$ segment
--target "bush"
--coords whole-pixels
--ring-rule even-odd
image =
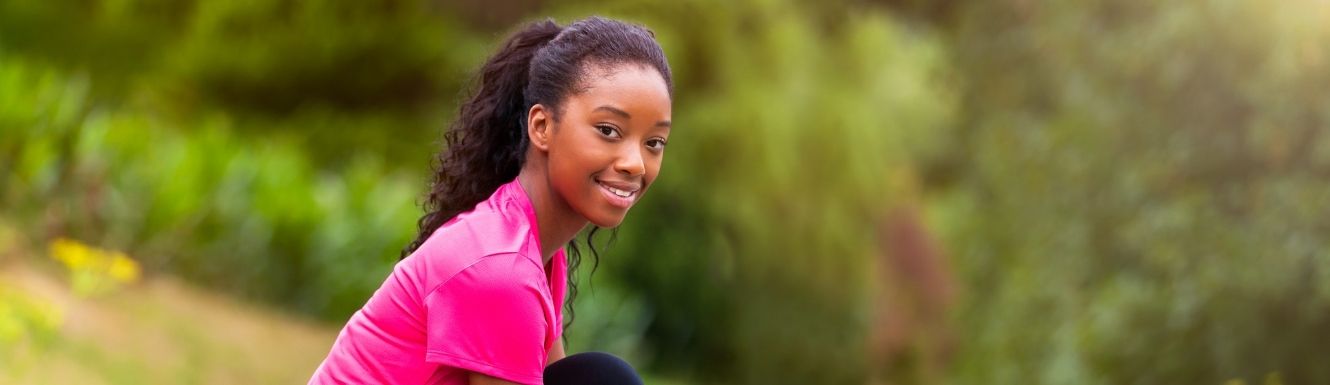
[[[349,316],[378,285],[396,260],[397,251],[413,236],[417,176],[393,171],[372,156],[353,157],[344,170],[322,170],[309,162],[298,144],[279,133],[246,141],[236,137],[229,116],[218,113],[192,121],[176,122],[131,109],[114,111],[85,107],[81,84],[35,65],[9,60],[0,70],[0,101],[23,101],[0,111],[5,132],[0,148],[6,148],[4,206],[17,208],[13,214],[47,223],[28,235],[38,239],[65,235],[122,250],[139,257],[151,271],[169,271],[246,296],[291,304],[301,311],[334,319]],[[191,125],[186,131],[175,125]]]

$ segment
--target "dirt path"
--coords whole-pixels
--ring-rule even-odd
[[[10,365],[0,371],[0,383],[11,384],[285,384],[304,383],[327,352],[337,332],[334,328],[285,315],[210,293],[171,278],[152,278],[102,297],[82,298],[73,295],[55,266],[17,262],[24,259],[0,258],[0,284],[28,298],[50,306],[62,320],[54,336],[45,342],[0,347],[0,356],[11,355]]]

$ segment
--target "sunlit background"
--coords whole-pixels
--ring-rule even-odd
[[[676,73],[674,129],[661,178],[620,229],[593,276],[586,263],[568,350],[605,350],[627,358],[654,384],[1330,384],[1330,2],[1307,0],[1124,1],[1120,0],[660,1],[0,0],[0,384],[184,384],[303,383],[327,352],[338,329],[381,283],[411,238],[440,137],[481,60],[518,24],[545,16],[567,23],[595,13],[645,24],[656,32]]]

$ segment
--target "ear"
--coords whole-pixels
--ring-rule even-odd
[[[540,104],[534,104],[528,112],[528,118],[527,133],[531,146],[543,152],[548,150],[554,127],[554,122],[551,110]]]

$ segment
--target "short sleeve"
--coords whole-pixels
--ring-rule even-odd
[[[524,257],[514,254],[502,254],[485,257],[475,264],[459,272],[430,293],[426,299],[427,327],[426,361],[446,366],[463,369],[522,384],[541,384],[547,354],[544,344],[547,327],[542,302],[541,292],[532,280],[530,270],[538,267]]]

